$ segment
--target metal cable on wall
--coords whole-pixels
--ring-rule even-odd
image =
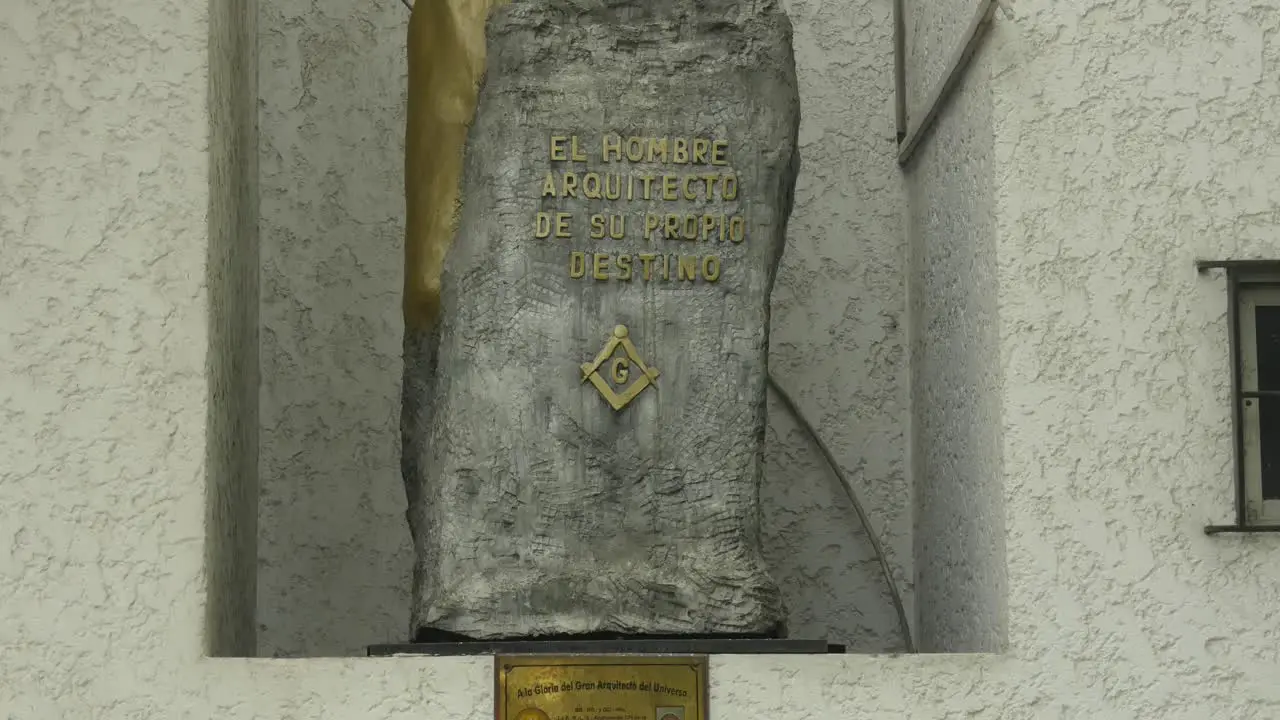
[[[868,516],[851,483],[841,469],[834,456],[821,437],[807,420],[792,397],[781,386],[770,372],[768,380],[770,386],[799,425],[814,441],[829,467],[839,480],[854,509],[875,553],[891,596],[891,600],[898,618],[903,639],[907,652],[912,653],[916,652],[910,625],[902,598],[879,537],[872,526]]]

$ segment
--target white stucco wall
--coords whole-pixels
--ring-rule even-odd
[[[983,56],[970,67],[963,85],[947,104],[928,138],[908,167],[910,317],[911,473],[915,502],[915,542],[917,613],[916,635],[922,652],[993,652],[1001,650],[1005,634],[1005,526],[1001,444],[1001,388],[997,307],[995,204],[993,189],[993,123],[987,58]]]
[[[1280,180],[1275,138],[1280,136],[1280,2],[1237,4],[1128,1],[1076,6],[1033,0],[1009,5],[998,22],[992,57],[999,324],[1009,589],[1009,644],[1019,655],[1061,672],[1088,699],[1143,717],[1280,717],[1280,664],[1273,626],[1280,609],[1280,537],[1204,536],[1202,527],[1232,517],[1226,293],[1220,278],[1198,276],[1191,265],[1196,257],[1280,257],[1275,197]]]
[[[1280,3],[1236,7],[1195,3],[1115,2],[1079,5],[1027,0],[1002,5],[992,37],[916,170],[955,178],[948,188],[911,201],[921,259],[957,246],[986,258],[936,288],[952,316],[969,317],[974,331],[941,333],[953,341],[999,338],[995,367],[973,366],[999,383],[967,383],[927,423],[960,411],[981,426],[997,393],[999,453],[1007,559],[1007,649],[1038,694],[1042,716],[1270,718],[1280,713],[1275,677],[1280,669],[1270,621],[1280,612],[1280,538],[1203,535],[1202,527],[1232,517],[1225,293],[1220,279],[1195,274],[1195,257],[1275,257],[1280,254],[1271,195],[1280,179],[1280,160],[1274,152],[1280,71]],[[990,440],[923,434],[915,424],[912,443],[961,467]],[[923,347],[912,368],[913,390],[947,383],[949,371],[926,361],[933,354],[963,354],[963,349]],[[973,231],[971,196],[990,184],[994,245]],[[913,308],[930,306],[928,272],[911,288]],[[919,596],[924,628],[936,600],[923,582]],[[994,142],[988,173],[978,161],[985,136]],[[917,558],[921,574],[938,561],[927,553]],[[950,580],[961,588],[973,575],[965,569]],[[926,341],[937,326],[912,327]],[[952,155],[940,166],[927,153]]]
[[[906,92],[908,118],[912,120],[920,118],[928,109],[927,104],[935,89],[950,70],[955,51],[962,41],[978,4],[978,0],[902,0],[905,36]]]
[[[894,164],[892,6],[879,0],[794,0],[786,6],[793,23],[802,112],[800,135],[801,169],[786,247],[773,296],[770,370],[826,442],[857,491],[886,550],[909,613],[912,601],[911,496],[905,473],[905,377],[902,179]],[[826,637],[857,652],[897,651],[906,648],[880,567],[843,489],[809,439],[774,397],[770,404],[763,497],[765,551],[782,586],[790,612],[789,633],[794,637]]]
[[[206,100],[209,89],[210,30],[206,6],[188,3],[59,3],[18,0],[0,4],[0,363],[0,713],[9,718],[59,718],[79,707],[129,707],[141,693],[164,692],[181,659],[191,660],[204,650],[203,566],[206,543],[206,431],[209,425],[209,296],[210,120]]]
[[[404,45],[408,12],[401,4],[265,0],[261,3],[262,363],[262,492],[258,607],[260,655],[358,655],[371,643],[404,641],[408,631],[411,556],[398,463],[403,191]],[[844,0],[836,4],[798,0],[791,4],[803,105],[801,178],[787,248],[775,293],[773,363],[777,376],[823,434],[868,507],[908,601],[911,596],[911,503],[904,470],[902,196],[900,175],[893,164],[891,5],[879,0]],[[784,589],[793,636],[826,637],[867,653],[904,647],[882,574],[842,490],[815,449],[779,404],[774,404],[768,434],[765,523],[767,554]]]
[[[1005,6],[984,52],[991,103],[991,196],[999,351],[999,454],[1007,553],[1007,653],[980,655],[715,658],[711,674],[714,712],[725,717],[958,719],[1273,720],[1280,715],[1280,666],[1273,623],[1280,610],[1280,537],[1203,536],[1201,527],[1231,516],[1225,304],[1221,279],[1194,274],[1194,256],[1275,257],[1274,192],[1280,161],[1271,151],[1280,100],[1280,6],[1273,0],[1242,6],[1126,0],[1090,5],[1023,0]],[[491,716],[491,669],[483,659],[205,659],[204,654],[206,441],[210,406],[208,257],[210,248],[209,18],[203,7],[163,0],[92,6],[21,0],[0,7],[0,399],[0,712],[22,720],[72,717],[242,720],[442,717],[476,720]]]

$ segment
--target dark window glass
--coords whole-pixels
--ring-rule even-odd
[[[1261,475],[1261,486],[1263,498],[1267,500],[1280,500],[1280,398],[1264,398],[1259,400]]]
[[[1264,398],[1259,400],[1261,470],[1262,493],[1265,500],[1280,499],[1280,398]],[[1280,390],[1280,306],[1257,306],[1255,315],[1257,346],[1258,390]]]

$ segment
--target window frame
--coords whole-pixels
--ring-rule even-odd
[[[1260,409],[1262,398],[1269,397],[1280,399],[1280,391],[1260,391],[1258,378],[1259,364],[1257,353],[1256,313],[1257,307],[1280,307],[1280,275],[1259,278],[1247,277],[1241,279],[1238,290],[1238,320],[1240,324],[1240,355],[1241,390],[1237,395],[1241,416],[1242,479],[1246,504],[1246,522],[1251,525],[1280,524],[1280,498],[1268,500],[1263,496]]]
[[[1212,269],[1224,269],[1227,277],[1227,308],[1231,373],[1233,459],[1236,514],[1235,523],[1230,525],[1209,525],[1204,531],[1209,534],[1237,532],[1280,532],[1280,499],[1265,500],[1262,495],[1259,408],[1258,398],[1270,396],[1280,398],[1280,391],[1258,391],[1257,386],[1257,350],[1255,313],[1258,306],[1280,306],[1280,260],[1197,261],[1198,270],[1202,273]]]

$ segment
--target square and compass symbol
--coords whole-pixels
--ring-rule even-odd
[[[654,385],[660,373],[657,369],[646,365],[630,338],[628,329],[623,325],[617,325],[606,345],[592,362],[581,364],[583,382],[590,381],[615,411],[623,409],[650,385]]]

